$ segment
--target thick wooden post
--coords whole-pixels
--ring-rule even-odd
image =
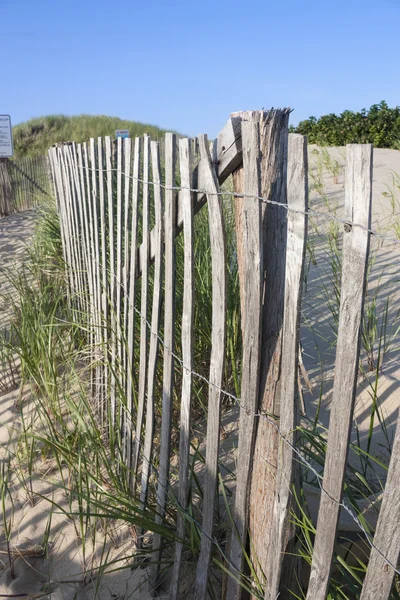
[[[263,243],[262,256],[263,266],[262,323],[259,393],[257,408],[261,412],[279,416],[280,379],[284,298],[287,222],[287,214],[285,209],[263,202],[261,206],[262,214]],[[278,450],[278,434],[275,428],[265,420],[257,420],[257,428],[252,468],[251,490],[249,496],[249,528],[253,558],[259,577],[267,571],[269,548],[271,537]],[[252,112],[251,115],[259,120],[260,140],[260,195],[275,202],[286,204],[287,153],[289,109]],[[245,326],[243,305],[245,294],[243,268],[244,263],[243,237],[244,225],[242,221],[243,199],[237,198],[235,208],[242,315],[242,331]],[[234,191],[238,194],[243,193],[243,170],[239,169],[233,175]],[[247,113],[235,113],[230,117],[246,119]]]

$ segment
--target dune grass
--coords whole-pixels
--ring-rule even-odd
[[[13,137],[15,154],[15,158],[30,157],[45,154],[50,146],[56,143],[68,141],[82,142],[86,141],[92,137],[107,136],[115,137],[115,131],[119,129],[128,129],[131,137],[141,136],[145,133],[151,135],[152,139],[160,139],[166,131],[154,125],[102,115],[80,115],[76,116],[56,115],[50,115],[32,119],[13,127]]]

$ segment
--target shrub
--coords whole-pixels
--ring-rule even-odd
[[[372,105],[369,110],[363,109],[359,112],[345,111],[339,115],[333,114],[324,115],[318,119],[313,116],[308,119],[301,121],[297,127],[291,127],[291,131],[308,136],[308,141],[322,146],[341,146],[351,143],[372,143],[375,147],[400,149],[400,106],[391,109],[384,100],[378,104]]]

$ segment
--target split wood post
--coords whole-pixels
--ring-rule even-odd
[[[260,161],[260,133],[258,113],[247,113],[241,124],[243,155],[244,182],[243,215],[243,266],[244,318],[243,353],[241,395],[240,422],[238,446],[237,481],[235,500],[232,514],[234,523],[231,541],[228,579],[225,598],[231,600],[240,600],[241,596],[240,582],[244,564],[243,550],[246,545],[248,522],[248,494],[250,479],[257,411],[258,407],[262,312],[261,302],[263,269],[262,216],[260,203],[257,199],[261,194]]]
[[[101,257],[101,301],[102,357],[103,362],[102,377],[102,394],[101,405],[102,425],[108,423],[109,405],[108,407],[109,389],[109,376],[108,353],[108,342],[109,338],[108,325],[109,306],[108,305],[108,297],[109,285],[108,287],[107,240],[106,208],[104,177],[104,163],[103,140],[99,136],[97,146],[99,197]]]
[[[307,229],[308,187],[307,174],[308,170],[307,139],[303,136],[292,133],[289,137],[288,156],[288,180],[287,185],[288,217],[286,260],[285,303],[282,342],[280,415],[280,430],[283,438],[279,440],[276,492],[272,524],[271,545],[266,574],[265,600],[274,600],[278,597],[285,597],[288,590],[296,593],[300,575],[300,562],[295,549],[296,533],[291,514],[297,509],[292,490],[295,488],[298,496],[300,480],[300,465],[292,448],[297,442],[296,430],[299,424],[298,358],[300,335],[300,314]]]
[[[371,145],[347,145],[345,190],[345,218],[349,224],[344,224],[340,308],[334,379],[327,447],[321,496],[313,554],[307,600],[325,600],[327,592],[336,537],[351,430],[356,391],[360,349],[361,328],[365,291],[370,233],[364,229],[351,225],[352,221],[366,228],[370,228],[372,187],[372,159],[373,153]]]
[[[176,184],[175,176],[176,172],[176,135],[172,133],[165,133],[165,195],[164,230],[165,262],[164,322],[163,388],[162,399],[162,411],[160,459],[157,493],[157,510],[156,519],[157,523],[162,524],[164,519],[167,499],[167,493],[169,478],[172,414],[174,357],[175,319],[175,288],[176,284],[175,249],[176,196],[174,188]],[[162,544],[161,537],[155,533],[153,545],[155,565],[153,579],[156,587],[160,569]]]
[[[282,333],[284,306],[285,263],[287,233],[287,214],[285,209],[274,204],[258,201],[261,205],[263,238],[261,251],[263,267],[262,278],[262,326],[260,352],[259,396],[255,411],[275,416],[278,423],[279,411],[281,355],[282,351]],[[249,532],[251,541],[252,555],[258,576],[262,581],[262,573],[266,573],[269,560],[269,549],[271,538],[278,450],[278,433],[274,424],[264,419],[258,419],[256,424],[254,454],[250,463],[251,477],[249,498]],[[272,109],[268,111],[239,112],[230,116],[234,119],[239,118],[243,121],[250,117],[259,122],[260,142],[260,183],[258,196],[280,204],[286,204],[287,154],[289,109]],[[243,235],[244,227],[241,204],[246,200],[236,198],[237,206],[235,210],[238,251],[239,275],[243,270],[240,260],[244,263],[245,244]],[[243,192],[243,174],[239,171],[233,176],[234,192],[239,195]],[[243,275],[240,282],[241,306],[247,292]],[[246,329],[246,309],[242,315],[242,332]],[[245,148],[242,138],[243,165]]]
[[[154,438],[155,392],[155,388],[158,359],[159,333],[160,326],[163,274],[162,254],[163,248],[163,197],[161,185],[160,147],[158,142],[151,141],[151,150],[154,197],[155,228],[157,233],[156,244],[151,322],[148,368],[147,395],[145,433],[143,453],[141,488],[140,499],[143,511],[146,504],[150,474],[151,474],[152,453]]]
[[[395,436],[392,450],[386,484],[374,539],[374,548],[372,548],[360,600],[389,600],[394,579],[395,573],[393,566],[397,567],[400,555],[400,488],[399,484],[400,478],[400,418],[398,415]]]
[[[143,192],[142,196],[143,200],[142,211],[142,231],[143,239],[142,246],[143,250],[141,268],[142,279],[141,286],[140,329],[140,343],[139,376],[138,405],[136,419],[136,431],[132,470],[136,480],[139,458],[146,392],[147,356],[147,347],[148,333],[147,328],[148,304],[148,284],[149,262],[149,224],[150,202],[149,176],[150,174],[150,137],[144,134],[143,179]],[[131,302],[136,301],[132,297]]]
[[[128,300],[127,350],[128,354],[127,396],[126,450],[127,463],[127,468],[130,469],[132,462],[132,446],[134,402],[134,380],[135,320],[135,299],[136,293],[137,259],[138,216],[139,196],[139,182],[142,148],[142,138],[135,138],[134,151],[132,189],[130,251],[129,295]]]
[[[207,589],[214,521],[214,513],[218,475],[218,463],[220,428],[221,396],[225,358],[226,334],[226,274],[227,270],[226,257],[225,231],[219,185],[211,159],[207,137],[201,134],[199,141],[201,161],[198,170],[204,174],[203,179],[206,185],[210,238],[212,269],[212,325],[207,424],[207,442],[205,466],[205,475],[203,499],[203,514],[200,553],[197,566],[195,589],[194,596],[195,600],[205,600]]]
[[[194,288],[193,228],[193,195],[191,191],[193,187],[191,164],[191,151],[189,140],[185,138],[179,140],[180,164],[180,171],[182,190],[181,198],[183,215],[184,257],[184,272],[182,318],[181,334],[182,338],[182,388],[180,422],[179,457],[179,477],[177,523],[177,538],[169,600],[177,600],[179,596],[180,579],[182,558],[183,541],[185,534],[185,520],[184,513],[187,507],[189,482],[190,431],[191,400],[193,377],[193,322],[194,304],[193,300]]]
[[[260,379],[258,411],[279,417],[280,377],[282,350],[282,332],[284,308],[284,296],[287,232],[287,213],[285,208],[263,202],[262,207],[263,249],[263,291],[261,351],[260,364]],[[276,472],[278,452],[278,433],[275,427],[265,419],[258,419],[252,467],[250,497],[249,531],[253,557],[259,577],[266,572],[270,557],[270,546],[272,539],[272,518],[275,495]],[[260,167],[262,197],[281,204],[286,204],[287,153],[289,109],[273,110],[259,113],[261,162]]]

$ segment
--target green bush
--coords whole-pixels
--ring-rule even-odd
[[[291,127],[291,131],[297,133],[308,136],[308,141],[322,146],[341,146],[351,143],[372,143],[375,147],[400,149],[400,106],[391,109],[384,100],[378,104],[372,105],[369,110],[363,108],[360,112],[344,111],[341,115],[331,114],[322,116],[318,119],[314,116],[300,122],[297,127]]]

